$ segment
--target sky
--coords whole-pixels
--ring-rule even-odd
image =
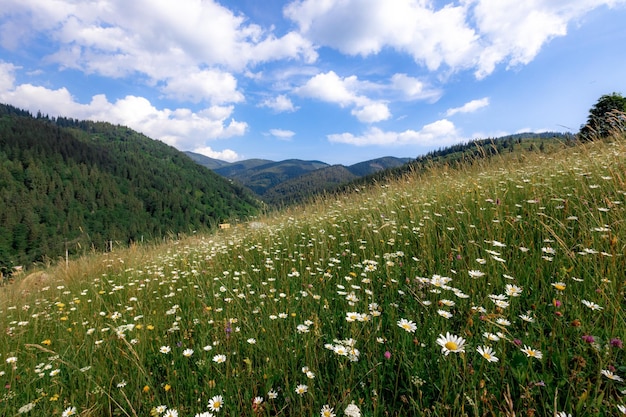
[[[0,0],[0,101],[35,113],[122,124],[176,148],[231,162],[248,158],[313,160],[346,165],[385,156],[414,157],[457,143],[530,131],[577,132],[602,94],[626,93],[626,0],[237,0]]]

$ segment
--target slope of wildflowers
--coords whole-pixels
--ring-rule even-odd
[[[198,236],[156,248],[136,248],[85,258],[67,267],[52,268],[3,289],[0,299],[0,390],[0,415],[169,416],[491,416],[598,416],[617,416],[626,414],[626,363],[622,340],[626,337],[625,263],[626,143],[620,137],[611,143],[593,143],[549,155],[537,154],[520,161],[508,155],[454,170],[442,168],[329,201],[324,201],[209,236]]]

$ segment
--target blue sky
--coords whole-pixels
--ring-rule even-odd
[[[469,0],[447,1],[417,0],[248,0],[232,1],[194,0],[0,0],[0,101],[43,114],[105,121],[125,125],[178,148],[229,161],[251,158],[316,160],[347,165],[383,156],[414,157],[455,143],[527,131],[578,131],[599,96],[616,92],[626,94],[626,28],[626,0]]]

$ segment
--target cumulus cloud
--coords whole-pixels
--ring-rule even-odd
[[[266,107],[272,109],[275,113],[289,112],[293,112],[297,110],[290,98],[285,95],[279,95],[272,98],[265,99],[258,105],[261,107]]]
[[[57,46],[48,55],[45,61],[67,68],[114,78],[141,75],[149,84],[163,86],[163,91],[168,97],[194,101],[206,100],[213,104],[242,101],[241,93],[237,91],[232,73],[245,71],[248,67],[267,62],[286,59],[295,59],[310,63],[317,59],[317,54],[311,42],[298,32],[290,32],[278,37],[273,28],[265,29],[249,22],[245,16],[234,13],[214,0],[180,0],[176,2],[164,0],[112,0],[105,2],[76,2],[72,0],[5,0],[0,15],[0,46],[13,50],[39,37],[55,40]],[[218,82],[217,86],[208,83]]]
[[[462,139],[457,129],[454,124],[446,119],[442,119],[426,125],[421,130],[417,131],[411,129],[400,132],[388,131],[384,131],[376,127],[372,127],[360,136],[356,136],[351,133],[333,134],[327,136],[330,142],[343,143],[358,146],[368,146],[372,145],[381,146],[397,146],[404,145],[427,146],[445,146],[460,142]]]
[[[282,140],[290,140],[295,134],[295,132],[289,130],[277,129],[270,129],[269,133],[273,136]]]
[[[356,76],[351,76],[343,78],[339,77],[333,70],[328,72],[318,74],[311,78],[303,85],[295,89],[296,93],[302,96],[317,99],[323,101],[337,104],[342,107],[350,106],[355,108],[350,112],[361,122],[370,123],[378,122],[390,118],[391,114],[386,103],[382,101],[376,101],[360,94],[360,90],[371,88],[371,84],[360,82]]]
[[[242,159],[242,157],[234,151],[230,149],[226,149],[221,151],[217,151],[208,146],[203,146],[205,147],[201,147],[193,149],[193,152],[204,155],[211,158],[218,159],[224,161],[230,162],[234,162]]]
[[[60,116],[99,121],[105,121],[130,127],[145,134],[150,137],[161,140],[182,150],[199,148],[208,140],[244,135],[248,127],[246,123],[237,121],[232,118],[233,106],[211,106],[195,112],[187,108],[167,109],[158,109],[146,98],[128,95],[111,103],[104,94],[95,95],[88,104],[79,103],[65,87],[54,90],[30,84],[22,84],[17,86],[9,85],[0,91],[0,102],[8,102],[16,106],[33,112],[40,111],[51,116]],[[0,81],[7,71],[0,68]]]
[[[565,35],[569,24],[595,8],[605,5],[610,6],[625,2],[621,0],[571,0],[565,1],[543,0],[470,0],[446,4],[439,7],[433,0],[392,0],[383,2],[376,0],[295,0],[286,7],[283,14],[298,25],[302,33],[318,45],[331,47],[345,54],[366,56],[379,53],[383,48],[390,48],[409,55],[419,64],[434,72],[444,66],[453,71],[473,68],[476,78],[482,78],[492,73],[498,64],[504,63],[507,67],[529,63],[546,43],[555,37]]]
[[[489,98],[485,97],[485,98],[473,100],[464,104],[464,105],[459,107],[453,108],[447,110],[446,115],[448,117],[452,116],[458,113],[470,113],[476,111],[489,105]]]

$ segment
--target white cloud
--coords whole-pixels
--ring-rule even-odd
[[[485,97],[485,98],[473,100],[464,104],[464,105],[459,107],[453,108],[447,110],[446,115],[448,117],[452,116],[458,113],[470,113],[478,110],[489,105],[489,98]]]
[[[186,108],[168,109],[158,109],[144,97],[128,96],[111,103],[105,95],[95,95],[88,104],[79,104],[66,88],[53,90],[29,84],[22,84],[15,87],[11,86],[0,91],[0,102],[8,102],[15,106],[35,112],[41,110],[44,114],[99,121],[106,121],[116,124],[124,125],[141,132],[152,138],[161,140],[182,150],[193,149],[203,146],[209,140],[243,135],[248,127],[246,123],[232,119],[233,106],[212,106],[196,112]]]
[[[293,104],[290,98],[285,95],[279,95],[275,97],[263,100],[260,104],[260,107],[267,107],[278,113],[285,112],[293,112],[297,110],[297,109]]]
[[[185,75],[181,74],[175,77],[168,79],[163,91],[168,97],[177,99],[181,101],[190,101],[196,103],[203,101],[209,101],[213,104],[236,103],[244,100],[243,94],[237,90],[237,80],[231,74],[217,70],[206,70]]]
[[[353,109],[351,113],[360,121],[366,123],[373,123],[378,122],[389,119],[391,115],[387,105],[385,103],[377,102],[375,103],[371,103],[355,109]]]
[[[419,100],[426,99],[434,101],[438,100],[442,94],[440,90],[432,88],[420,80],[402,73],[396,73],[391,78],[389,88],[396,91],[401,94],[401,99],[406,100]]]
[[[318,45],[331,47],[345,54],[366,56],[379,53],[383,48],[390,48],[409,55],[419,64],[433,71],[446,67],[453,71],[473,69],[477,78],[482,78],[492,73],[497,65],[503,63],[508,67],[530,63],[546,43],[555,37],[566,35],[568,24],[578,20],[588,12],[603,5],[612,6],[626,3],[621,0],[466,0],[437,7],[440,2],[429,0],[391,0],[383,2],[378,0],[294,0],[284,10],[284,14],[298,25],[302,33]]]
[[[214,151],[211,147],[206,146],[193,149],[193,152],[204,155],[211,158],[218,159],[223,161],[232,162],[237,161],[243,158],[234,151],[230,149],[226,149],[222,151]]]
[[[290,140],[295,134],[295,132],[289,130],[277,129],[270,129],[269,133],[273,136],[282,140]]]
[[[391,114],[385,102],[372,100],[365,96],[360,94],[360,90],[372,88],[372,84],[360,82],[355,75],[344,78],[339,77],[333,70],[328,72],[318,74],[311,78],[303,85],[293,90],[298,94],[302,96],[317,99],[323,101],[337,104],[342,107],[351,106],[355,107],[351,112],[360,122],[371,123],[381,121],[390,118]]]
[[[0,92],[9,90],[13,88],[15,80],[15,76],[14,71],[20,68],[10,63],[6,63],[0,60]]]
[[[330,71],[326,73],[320,73],[311,78],[302,86],[295,89],[296,93],[306,97],[314,98],[319,100],[338,104],[343,107],[355,103],[358,99],[354,91],[350,91],[351,86],[353,88],[357,80],[356,75],[342,79],[334,71]]]
[[[15,50],[39,37],[44,37],[56,42],[55,49],[46,58],[46,62],[81,71],[116,78],[140,75],[151,85],[165,86],[163,92],[169,97],[197,102],[203,100],[216,104],[242,101],[241,94],[236,89],[232,72],[245,72],[249,66],[277,60],[293,59],[311,63],[317,59],[317,54],[310,41],[297,32],[290,32],[282,36],[275,35],[272,28],[266,29],[251,23],[245,16],[236,14],[213,0],[179,0],[175,2],[168,0],[110,0],[106,2],[77,2],[73,0],[4,0],[0,16],[0,46]],[[224,81],[223,85],[208,85],[206,81]],[[192,82],[197,82],[197,91],[191,87]]]
[[[410,130],[406,130],[402,132],[386,131],[373,127],[367,130],[363,135],[357,136],[350,133],[336,134],[328,135],[328,139],[332,142],[349,144],[357,146],[368,146],[372,145],[381,146],[394,146],[405,145],[428,146],[445,146],[460,142],[462,139],[457,129],[452,122],[442,119],[426,125],[420,131]]]

